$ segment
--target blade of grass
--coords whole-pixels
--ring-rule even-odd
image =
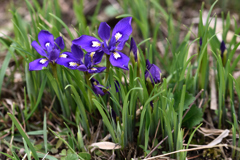
[[[39,160],[39,158],[35,149],[30,141],[30,140],[27,135],[23,129],[23,128],[19,122],[15,117],[15,116],[9,113],[8,114],[9,116],[12,120],[20,133],[25,140],[28,145],[28,146],[30,149],[32,153],[35,160]]]

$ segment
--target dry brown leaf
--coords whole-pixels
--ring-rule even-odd
[[[206,146],[214,146],[218,144],[222,141],[222,139],[228,136],[230,131],[230,130],[227,129],[225,130],[215,139]]]
[[[217,110],[218,106],[217,108],[217,92],[216,88],[215,79],[214,70],[212,69],[210,69],[210,77],[209,77],[210,79],[211,97],[210,109],[213,110]]]
[[[209,129],[200,127],[200,128],[201,129],[197,130],[205,136],[215,135],[219,135],[223,133],[221,132],[224,132],[224,130],[218,129]]]
[[[100,148],[98,149],[109,150],[119,149],[122,147],[120,145],[115,143],[109,142],[96,142],[98,143],[94,143],[89,146],[96,147]]]

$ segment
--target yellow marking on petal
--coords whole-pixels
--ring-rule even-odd
[[[91,60],[95,54],[95,52],[91,52],[90,54]]]
[[[69,62],[69,66],[73,67],[78,66],[79,66],[79,64],[75,62]]]
[[[117,59],[121,57],[119,53],[115,52],[114,51],[113,55],[115,59]]]
[[[92,71],[96,71],[98,69],[95,68],[91,68]]]
[[[39,63],[44,64],[47,62],[47,59],[41,59],[39,62]]]
[[[100,47],[102,45],[100,43],[96,41],[92,41],[92,47]]]
[[[118,31],[115,35],[116,42],[117,41],[122,37],[122,33],[121,35]]]
[[[97,85],[97,82],[93,82],[94,85]]]
[[[67,54],[62,54],[58,57],[67,58]]]

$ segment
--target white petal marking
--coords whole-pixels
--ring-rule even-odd
[[[50,45],[49,41],[48,43],[45,44],[45,47],[49,47]]]
[[[98,69],[95,68],[91,68],[92,71],[96,71]]]
[[[121,58],[120,54],[116,52],[114,52],[113,55],[115,59]]]
[[[122,34],[118,32],[115,34],[115,38],[117,42],[122,36]]]
[[[47,59],[41,59],[39,62],[39,63],[44,64],[47,62]]]
[[[100,47],[102,45],[97,41],[92,41],[92,47]]]
[[[78,66],[79,66],[79,64],[75,62],[69,62],[69,66],[73,67]]]
[[[67,58],[67,54],[62,54],[58,57]]]

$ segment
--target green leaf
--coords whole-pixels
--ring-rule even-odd
[[[184,119],[183,120],[183,126],[185,126],[189,128],[191,128],[197,125],[202,122],[203,118],[202,119],[203,114],[202,109],[197,107],[196,105],[193,105],[189,111],[186,115]]]
[[[68,154],[65,159],[68,160],[78,160],[78,156],[75,154]]]
[[[78,153],[79,157],[80,156],[85,160],[90,160],[91,159],[91,155],[89,153],[85,152]]]
[[[5,58],[3,63],[2,64],[0,72],[0,97],[1,95],[1,90],[4,78],[5,73],[11,58],[12,53],[13,55],[14,49],[15,48],[11,47],[8,52]]]
[[[33,146],[31,142],[30,141],[30,140],[23,129],[23,128],[19,122],[15,117],[15,116],[9,113],[8,114],[9,116],[12,120],[20,133],[26,142],[31,151],[33,155],[34,159],[38,160],[39,158],[36,152],[36,151]]]
[[[188,107],[195,99],[195,97],[191,94],[190,94],[187,92],[186,91],[184,103],[184,107],[183,110],[189,109],[188,108]],[[174,95],[174,101],[175,99],[174,108],[177,113],[179,108],[178,107],[180,102],[181,96],[181,91],[176,91]]]

